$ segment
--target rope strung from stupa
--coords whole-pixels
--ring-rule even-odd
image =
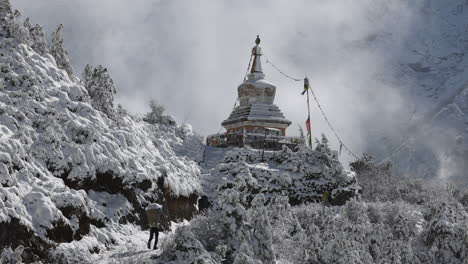
[[[232,111],[233,112],[237,106],[237,102],[239,101],[239,97],[238,96],[234,104]],[[223,128],[222,126],[217,133],[218,135],[220,133]]]
[[[350,153],[354,158],[359,159],[359,157],[352,151],[350,149],[346,144],[342,141],[337,132],[325,114],[325,113],[318,100],[313,90],[311,88],[310,90],[311,92],[315,101],[323,116],[329,127],[335,135],[338,140],[340,144],[340,149],[342,147]]]
[[[310,90],[317,105],[321,113],[327,124],[336,137],[340,144],[340,151],[342,147],[343,148],[351,155],[358,160],[359,158],[343,141],[340,137],[333,125],[331,123],[321,105],[316,95],[312,89],[307,89],[307,91]],[[270,64],[281,74],[287,78],[296,82],[303,80],[304,79],[300,79],[289,76],[291,75],[286,74],[282,71],[275,65],[263,54],[265,56],[266,62]]]
[[[297,82],[300,81],[304,80],[302,79],[294,78],[289,75],[286,74],[282,71],[274,64],[273,64],[271,60],[269,60],[265,54],[261,54],[264,56],[265,56],[266,61],[267,65],[268,63],[272,65],[272,67],[273,67],[281,74],[287,78]]]

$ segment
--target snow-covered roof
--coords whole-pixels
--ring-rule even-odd
[[[255,103],[251,104],[242,106],[242,105],[234,109],[229,118],[223,121],[222,124],[224,126],[240,122],[247,121],[262,121],[266,122],[273,123],[285,124],[290,125],[291,121],[287,120],[284,116],[279,107],[273,104],[267,104]]]

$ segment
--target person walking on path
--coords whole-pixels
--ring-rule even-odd
[[[153,238],[154,237],[155,237],[155,241],[153,249],[157,249],[158,247],[157,246],[159,234],[161,223],[160,223],[162,211],[162,206],[156,203],[150,203],[146,208],[147,220],[148,218],[148,224],[150,228],[150,235],[147,246],[148,246],[148,249],[151,249],[151,242]]]

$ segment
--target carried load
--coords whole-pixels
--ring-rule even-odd
[[[148,225],[151,227],[157,227],[159,226],[161,221],[162,207],[160,204],[155,203],[151,203],[145,208],[146,214],[147,212]]]

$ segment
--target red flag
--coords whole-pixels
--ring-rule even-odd
[[[308,119],[306,121],[307,137],[309,146],[312,148],[311,132],[310,119],[310,117],[308,117]]]

